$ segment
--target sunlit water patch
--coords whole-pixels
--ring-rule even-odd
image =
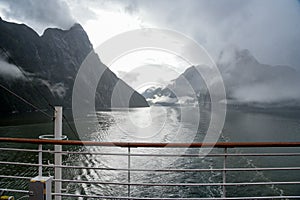
[[[97,119],[97,126],[89,126],[89,132],[80,139],[98,141],[127,142],[177,142],[190,143],[203,141],[210,121],[210,114],[208,109],[201,109],[200,121],[194,120],[193,108],[158,107],[124,110],[102,111],[91,113],[81,123],[90,123],[89,119],[93,120]],[[244,110],[228,109],[224,130],[218,141],[300,141],[300,116],[297,111],[289,113],[285,112],[272,113]],[[105,182],[114,182],[125,183],[129,181],[127,171],[105,170],[98,170],[94,168],[119,168],[126,169],[128,165],[128,156],[81,154],[79,155],[64,155],[64,164],[88,167],[90,169],[70,169],[64,170],[63,177],[69,179]],[[223,168],[223,157],[198,157],[194,158],[180,157],[161,157],[153,156],[141,157],[131,156],[130,168],[149,169],[170,169]],[[222,172],[217,172],[165,172],[130,172],[130,183],[208,183],[213,182],[222,183]],[[131,186],[130,195],[134,197],[171,197],[175,198],[184,197],[220,197],[223,191],[221,186],[165,187]],[[261,172],[254,171],[250,172],[230,172],[226,174],[227,182],[255,182],[299,180],[300,174],[296,171],[290,171],[283,173],[279,171]],[[227,157],[227,167],[261,167],[280,166],[291,167],[296,166],[300,161],[299,157]],[[226,187],[228,196],[283,195],[296,195],[300,190],[299,185],[287,185],[271,186],[236,186]],[[128,187],[124,185],[107,185],[96,183],[66,183],[62,185],[67,192],[79,194],[128,196]],[[51,133],[53,129],[53,122],[27,125],[9,126],[0,126],[0,133],[2,137],[24,137],[37,138],[39,134]],[[195,154],[199,153],[199,149],[153,148],[132,148],[130,153],[165,154],[183,154],[188,153]],[[127,154],[128,149],[119,147],[104,147],[87,146],[83,147],[66,147],[69,151],[84,151],[92,153],[122,153]],[[1,160],[37,163],[37,154],[23,152],[11,153],[1,151]],[[1,174],[33,177],[37,175],[37,168],[1,166]],[[6,179],[0,179],[1,188],[27,189],[29,183],[24,180],[17,182]],[[252,152],[289,152],[293,150],[288,148],[274,149],[254,149],[230,149],[229,152],[239,153]],[[52,155],[44,155],[43,163],[53,163]],[[44,175],[53,175],[53,169],[44,169]],[[36,145],[22,145],[16,146],[37,149]],[[70,130],[64,125],[65,132],[72,139]],[[223,153],[223,149],[214,149],[212,153]],[[191,117],[183,119],[182,114]],[[11,144],[1,144],[6,147]]]

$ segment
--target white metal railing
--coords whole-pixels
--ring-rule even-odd
[[[186,144],[180,143],[122,143],[83,141],[44,140],[36,139],[10,138],[0,138],[0,142],[17,143],[24,143],[37,144],[39,149],[27,149],[10,147],[4,148],[0,148],[0,152],[8,151],[17,152],[29,152],[38,154],[38,162],[34,163],[13,161],[0,160],[0,167],[9,165],[16,166],[25,166],[36,167],[39,175],[43,175],[43,169],[47,168],[58,169],[85,169],[127,172],[127,178],[126,182],[91,180],[76,180],[60,178],[55,178],[53,182],[65,183],[90,184],[128,186],[127,196],[114,196],[96,195],[74,194],[63,192],[53,192],[52,197],[72,197],[76,198],[81,197],[85,198],[106,199],[198,199],[196,200],[205,199],[300,199],[300,180],[274,181],[268,181],[254,182],[250,180],[242,182],[228,182],[227,177],[227,173],[232,172],[239,172],[244,173],[254,171],[260,172],[273,171],[278,171],[284,173],[287,171],[300,171],[300,162],[297,166],[289,167],[291,166],[251,167],[228,167],[227,159],[230,157],[242,157],[253,156],[258,157],[262,156],[267,157],[276,157],[280,156],[285,157],[295,157],[300,156],[299,148],[300,142],[295,142],[275,143],[271,142],[267,143],[219,143],[215,144],[201,143]],[[134,157],[180,157],[184,158],[189,157],[204,157],[200,154],[190,153],[183,154],[169,153],[160,154],[151,152],[133,153],[130,149],[145,148],[205,148],[208,147],[213,147],[217,149],[223,149],[223,152],[211,153],[205,157],[220,158],[224,159],[221,167],[215,168],[159,168],[155,169],[139,168],[135,168],[131,166],[131,159]],[[153,198],[140,196],[136,197],[131,197],[131,187],[201,187],[214,186],[221,187],[222,191],[219,196],[208,198],[162,198]],[[196,173],[213,172],[217,172],[222,173],[222,181],[216,182],[182,183],[178,182],[163,183],[157,182],[135,182],[131,180],[131,172],[179,173],[192,172]],[[94,155],[117,156],[122,156],[127,157],[127,167],[120,167],[116,168],[101,166],[89,166],[67,165],[60,163],[43,163],[43,154],[49,154],[76,155]],[[247,187],[252,186],[262,186],[264,185],[278,186],[283,185],[294,185],[299,186],[299,191],[292,196],[285,196],[281,195],[275,196],[246,196],[230,196],[226,191],[226,187],[239,186]],[[50,145],[79,145],[126,148],[127,152],[118,153],[108,152],[96,152],[84,151],[64,150],[56,148],[53,150],[47,150],[43,149],[43,145]],[[290,147],[295,150],[291,152],[250,153],[232,152],[228,152],[229,149],[254,148],[260,147],[271,148],[276,148],[280,150],[283,147]],[[13,175],[2,175],[1,173],[0,178],[19,180],[29,180],[33,177]],[[1,189],[11,193],[22,193],[29,194],[29,191],[25,189],[19,190],[12,188],[3,188]],[[57,191],[62,191],[60,187]]]

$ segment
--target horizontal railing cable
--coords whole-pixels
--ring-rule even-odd
[[[55,179],[52,181],[60,182],[79,183],[99,184],[106,185],[122,185],[141,186],[162,186],[160,187],[169,186],[173,187],[178,186],[236,186],[255,185],[293,185],[300,184],[300,181],[293,181],[287,182],[289,181],[275,182],[271,182],[273,181],[267,182],[246,182],[218,183],[145,183],[123,182],[105,182],[101,181],[81,180],[75,180],[59,179]]]
[[[271,182],[273,181],[267,182],[248,182],[218,183],[138,183],[130,182],[132,183],[124,182],[105,182],[101,181],[83,180],[78,180],[58,179],[54,179],[52,180],[58,182],[79,183],[99,184],[106,185],[121,185],[142,186],[162,186],[160,187],[169,186],[219,186],[235,186],[256,185],[291,185],[300,184],[300,181],[293,181],[287,182],[289,181],[277,182]],[[22,179],[29,180],[32,178],[31,177],[11,176],[4,175],[0,175],[0,178],[15,179]]]
[[[93,198],[100,199],[118,199],[123,200],[121,199],[128,200],[175,200],[173,199],[180,200],[247,200],[266,199],[299,199],[300,197],[300,196],[274,196],[256,197],[230,197],[220,198],[216,197],[208,198],[177,198],[179,197],[173,198],[162,198],[136,197],[130,197],[114,196],[110,196],[90,195],[82,195],[78,194],[58,193],[54,193],[51,195],[56,196],[75,197]]]
[[[9,151],[36,152],[40,152],[53,154],[57,153],[68,154],[83,154],[83,155],[87,154],[91,155],[110,156],[127,156],[130,154],[126,153],[113,153],[86,151],[56,151],[48,149],[49,150],[44,150],[40,151],[35,149],[12,148],[11,148],[0,148],[0,151]],[[300,156],[300,153],[296,153],[292,152],[290,153],[225,153],[211,153],[204,156],[207,157],[220,157],[227,156],[238,157],[245,156],[249,157],[254,156],[274,156],[278,157],[283,156]],[[203,157],[204,155],[200,153],[196,154],[173,154],[167,153],[169,154],[155,153],[157,154],[151,153],[131,153],[130,156],[133,157],[185,157]]]
[[[31,166],[36,167],[42,166],[44,167],[57,168],[61,168],[82,169],[90,169],[97,170],[118,171],[122,171],[143,172],[210,172],[217,171],[215,172],[224,171],[270,171],[291,170],[300,170],[300,167],[275,167],[255,168],[225,168],[227,169],[219,168],[214,168],[194,169],[172,169],[174,168],[168,169],[151,169],[131,168],[132,169],[124,168],[118,168],[98,167],[77,166],[71,165],[64,165],[44,164],[42,165],[33,163],[15,162],[4,161],[0,161],[0,164],[13,165]]]
[[[29,191],[25,190],[20,190],[5,188],[0,188],[0,191],[6,192],[10,192],[19,193],[29,194]]]
[[[68,140],[50,140],[40,139],[18,138],[0,138],[0,142],[13,143],[22,143],[39,144],[39,149],[14,148],[10,147],[5,148],[1,146],[0,151],[4,151],[27,152],[36,153],[40,156],[44,153],[70,155],[75,154],[82,155],[86,154],[94,156],[105,156],[150,157],[204,157],[199,149],[199,153],[186,153],[182,154],[170,153],[146,153],[143,148],[220,148],[225,149],[224,153],[215,152],[205,155],[205,157],[221,157],[225,158],[229,156],[235,157],[268,156],[278,157],[283,156],[300,156],[300,152],[297,152],[300,146],[300,142],[229,142],[207,143],[150,143],[128,142],[106,142],[90,141]],[[225,179],[214,182],[173,182],[169,183],[155,182],[133,182],[129,179],[123,182],[111,181],[68,179],[52,179],[55,184],[59,182],[64,183],[111,185],[127,186],[129,190],[128,196],[107,196],[83,194],[52,193],[52,196],[93,198],[98,199],[152,199],[183,199],[188,200],[221,199],[233,200],[236,199],[300,199],[300,196],[283,196],[237,197],[226,197],[196,198],[169,198],[131,197],[130,192],[130,186],[143,187],[207,187],[214,186],[223,188],[223,192],[225,187],[252,186],[259,186],[270,185],[271,187],[285,185],[300,185],[300,181],[294,180],[286,181],[262,181],[226,182]],[[278,171],[285,173],[285,171],[300,171],[300,166],[252,167],[227,167],[224,164],[223,168],[218,167],[214,168],[132,168],[129,166],[124,168],[120,167],[115,168],[104,166],[91,165],[87,166],[63,164],[64,165],[50,164],[43,164],[42,159],[39,159],[39,164],[27,162],[0,161],[0,165],[4,165],[23,166],[49,169],[53,168],[70,169],[117,171],[122,172],[170,173],[220,172],[224,174],[227,172]],[[41,148],[43,144],[60,145],[80,145],[104,147],[107,148],[100,148],[98,152],[88,151],[88,148],[84,148],[83,151],[56,151],[51,149],[45,150]],[[272,148],[272,152],[253,153],[247,152],[227,153],[226,149],[233,148],[251,148],[253,147],[265,147]],[[0,175],[1,180],[27,180],[31,179],[30,177],[15,175]],[[296,149],[288,149],[288,152],[273,152],[275,147],[296,147]],[[30,194],[25,190],[3,189],[3,191]],[[112,147],[122,149],[122,152],[100,152],[112,148]],[[136,148],[141,148],[141,152],[134,153]],[[123,153],[124,147],[128,150]],[[132,151],[128,151],[132,148]]]
[[[4,178],[15,179],[25,179],[29,180],[33,177],[28,177],[18,176],[14,176],[4,175],[0,175],[0,178]]]

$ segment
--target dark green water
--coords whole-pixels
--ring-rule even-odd
[[[173,142],[200,142],[204,139],[210,119],[210,113],[202,110],[200,123],[191,119],[182,121],[182,111],[193,117],[193,109],[181,110],[177,108],[163,107],[132,109],[130,111],[120,110],[93,113],[80,123],[89,123],[93,116],[97,116],[99,122],[97,126],[91,126],[88,132],[79,137],[85,140],[108,141]],[[231,108],[227,110],[227,115],[223,131],[218,141],[252,142],[266,141],[270,142],[283,141],[300,141],[300,111],[294,110],[267,110],[237,109]],[[223,158],[206,157],[202,158],[165,157],[131,157],[131,168],[159,169],[176,168],[222,168]],[[40,135],[52,133],[53,125],[51,121],[46,122],[41,119],[41,115],[36,113],[27,115],[24,122],[24,116],[18,117],[2,118],[0,132],[1,137],[21,137],[36,138]],[[131,182],[156,183],[195,183],[222,182],[222,173],[216,172],[195,173],[189,172],[182,173],[166,172],[131,172]],[[161,187],[131,186],[131,196],[146,197],[221,197],[223,188],[217,186],[203,187]],[[227,157],[227,167],[299,167],[300,157],[255,157]],[[300,181],[300,171],[276,171],[260,172],[255,171],[251,172],[227,172],[227,182],[282,181]],[[300,195],[300,185],[286,185],[274,186],[236,186],[226,187],[227,196]],[[100,167],[127,168],[127,157],[117,156],[82,155],[64,155],[64,164],[94,167]],[[127,182],[128,176],[127,172],[70,169],[63,172],[64,178],[82,180],[92,180],[114,182]],[[64,184],[63,186],[69,193],[127,196],[127,186],[120,186],[93,184]],[[19,161],[36,163],[38,159],[35,153],[20,152],[16,153],[1,151],[1,161]],[[18,175],[32,177],[37,175],[37,168],[6,166],[0,166],[1,174]],[[174,153],[178,154],[189,153],[199,153],[199,149],[139,149],[132,149],[130,153]],[[294,152],[300,152],[299,148],[262,148],[258,149],[230,149],[229,152]],[[127,152],[127,149],[118,148],[82,147],[64,147],[69,150],[99,152]],[[0,179],[1,188],[27,189],[27,181],[15,181],[7,179]],[[12,146],[17,147],[38,148],[34,145],[24,145],[0,144],[4,147]],[[70,139],[74,138],[69,128],[64,123],[64,132]],[[44,155],[43,163],[53,162],[52,155]],[[53,169],[44,169],[44,175],[53,175]],[[222,153],[222,149],[215,149],[210,153]],[[46,150],[52,146],[44,146]],[[36,121],[40,123],[32,123]]]

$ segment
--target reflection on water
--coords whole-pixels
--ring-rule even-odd
[[[174,107],[152,107],[126,110],[100,111],[96,113],[91,113],[80,123],[90,123],[88,132],[79,136],[85,140],[123,142],[179,142],[190,143],[203,141],[210,121],[210,114],[208,109],[201,109],[200,113],[195,111],[193,107],[178,108]],[[253,112],[255,111],[228,109],[224,130],[218,141],[300,141],[300,112],[293,112],[289,115],[285,112],[280,113]],[[202,158],[170,157],[131,157],[131,168],[155,169],[178,168],[184,169],[203,168],[222,168],[223,158],[207,157]],[[195,183],[222,182],[222,174],[218,172],[195,173],[191,172],[180,173],[168,172],[132,172],[130,176],[131,182],[144,183]],[[161,187],[131,186],[131,196],[154,197],[219,197],[222,193],[222,188],[217,186],[205,187]],[[64,157],[64,164],[94,167],[128,168],[127,156],[105,156],[88,154],[86,155],[69,155]],[[64,178],[82,180],[90,180],[108,182],[119,182],[126,183],[128,179],[127,171],[107,171],[92,169],[67,169],[64,174]],[[228,157],[227,167],[258,167],[279,166],[296,166],[300,159],[296,157],[274,157],[270,158],[264,157]],[[285,173],[272,171],[268,172],[253,172],[244,173],[236,172],[227,173],[227,182],[276,181],[299,180],[300,175],[297,171],[293,171]],[[295,195],[300,189],[298,185],[292,186],[273,186],[227,187],[227,196],[250,195]],[[63,184],[69,193],[127,196],[127,186],[118,185],[86,184]],[[11,126],[0,126],[0,133],[2,137],[31,137],[36,138],[40,134],[50,133],[53,128],[52,122],[27,125]],[[178,149],[164,148],[160,149],[146,148],[133,148],[130,153],[154,153],[159,154],[172,153],[176,154],[193,153],[198,154],[200,149]],[[1,167],[1,173],[29,176],[36,176],[37,168],[26,168],[18,167],[12,168],[8,167]],[[1,160],[16,160],[21,161],[25,159],[29,162],[37,162],[37,155],[28,153],[10,154],[1,152]],[[127,153],[127,148],[91,147],[86,146],[75,150],[81,151]],[[22,181],[18,183],[2,179],[0,183],[2,187],[26,188],[26,182]],[[258,150],[251,149],[231,149],[232,152],[254,152]],[[259,149],[263,152],[278,152],[278,149]],[[50,154],[43,159],[45,163],[53,161]],[[49,169],[45,169],[43,174],[54,173]],[[222,153],[221,149],[214,149],[212,153]],[[64,126],[65,134],[70,135],[70,131]],[[284,148],[279,151],[288,152],[292,149]],[[92,120],[97,121],[96,126],[92,125]],[[38,148],[32,144],[25,147]]]

